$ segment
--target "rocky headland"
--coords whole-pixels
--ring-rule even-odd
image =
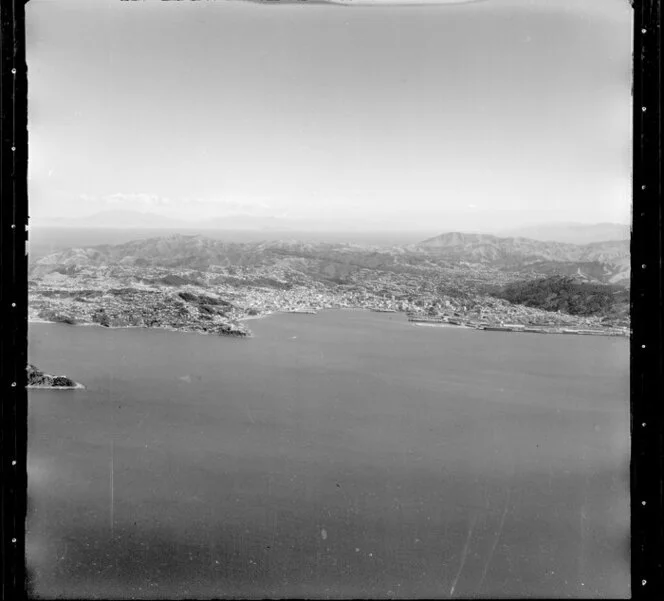
[[[63,375],[58,376],[47,374],[40,370],[32,364],[28,364],[27,368],[27,388],[37,388],[58,389],[67,390],[82,389],[85,387],[68,377]]]

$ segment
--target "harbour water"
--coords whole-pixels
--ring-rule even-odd
[[[73,391],[29,390],[29,472],[28,554],[34,595],[84,598],[319,597],[629,597],[629,348],[627,339],[574,336],[535,336],[457,328],[415,327],[401,315],[334,310],[314,315],[277,315],[251,322],[254,338],[235,339],[153,330],[31,324],[29,361],[48,373],[64,373],[87,388]]]

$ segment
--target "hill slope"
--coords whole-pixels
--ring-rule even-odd
[[[574,275],[586,280],[626,285],[629,281],[630,267],[629,242],[624,240],[596,242],[582,245],[557,242],[547,242],[525,238],[506,238],[484,234],[468,234],[454,232],[444,234],[428,239],[413,246],[417,250],[435,254],[450,261],[459,261],[484,264],[500,269],[507,269],[524,273]]]

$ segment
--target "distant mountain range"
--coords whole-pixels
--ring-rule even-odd
[[[350,244],[308,243],[293,240],[243,243],[230,243],[198,235],[189,236],[179,235],[138,240],[123,244],[71,249],[49,255],[34,263],[32,268],[42,273],[56,266],[93,266],[112,265],[159,266],[206,270],[210,265],[256,267],[287,266],[312,276],[342,278],[364,269],[385,271],[422,273],[427,270],[447,269],[456,265],[476,265],[493,270],[518,274],[571,275],[590,281],[628,285],[630,274],[629,242],[625,240],[599,242],[582,245],[542,241],[524,238],[506,238],[490,235],[452,232],[440,235],[412,245],[383,248]]]
[[[567,223],[538,224],[498,231],[494,234],[504,237],[521,237],[544,241],[552,241],[576,244],[586,244],[611,240],[630,240],[631,227],[625,224],[611,223],[584,224]]]
[[[109,210],[82,217],[72,218],[57,217],[47,218],[31,218],[30,222],[33,227],[68,228],[126,229],[185,230],[210,230],[281,231],[304,231],[308,230],[319,231],[324,224],[311,220],[292,219],[266,215],[257,215],[237,213],[203,219],[177,219],[154,213],[125,210]]]
[[[384,230],[373,225],[351,221],[333,226],[320,221],[261,215],[241,214],[232,214],[204,219],[177,219],[158,214],[126,210],[110,210],[76,218],[52,217],[48,218],[40,217],[31,218],[30,225],[39,228],[91,228],[138,230],[154,229],[159,230],[232,230],[256,232],[323,232],[327,230],[339,233],[343,230],[366,233],[375,230],[377,234]],[[617,223],[608,223],[586,224],[569,222],[539,224],[500,230],[490,230],[483,233],[501,237],[519,237],[542,241],[560,242],[574,244],[587,244],[597,242],[617,240],[630,240],[630,226]]]
[[[96,213],[91,215],[73,218],[67,217],[30,217],[30,225],[36,227],[71,228],[107,228],[130,229],[143,229],[147,228],[164,229],[183,227],[183,220],[178,220],[157,214],[134,211],[116,210],[109,210]]]

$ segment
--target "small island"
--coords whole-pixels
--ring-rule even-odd
[[[68,377],[63,375],[59,376],[44,373],[33,365],[28,363],[27,370],[27,387],[32,389],[36,388],[55,389],[64,390],[85,389],[83,385],[74,381]]]

